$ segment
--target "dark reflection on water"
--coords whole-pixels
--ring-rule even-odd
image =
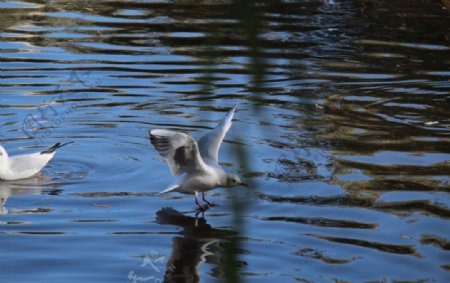
[[[184,215],[172,208],[164,208],[157,212],[157,223],[165,225],[175,225],[184,229],[176,234],[181,235],[173,237],[172,242],[172,251],[170,257],[167,262],[167,268],[164,277],[164,282],[200,282],[199,267],[203,262],[209,262],[220,266],[219,254],[223,249],[220,245],[220,240],[224,240],[230,237],[234,232],[222,229],[214,229],[206,222],[204,218],[197,218]],[[213,271],[219,275],[224,273],[217,269]]]
[[[327,0],[297,1],[42,1],[0,2],[0,126],[0,141],[13,155],[36,150],[58,142],[75,141],[71,147],[61,149],[40,177],[19,182],[0,182],[0,281],[47,282],[132,282],[140,276],[146,282],[227,281],[271,282],[281,280],[307,282],[367,282],[371,281],[448,282],[450,157],[449,146],[450,43],[448,1]],[[160,197],[156,194],[170,183],[169,171],[147,141],[147,129],[159,127],[186,131],[196,137],[219,121],[238,100],[242,101],[220,155],[225,169],[247,177],[253,188],[246,190],[215,190],[208,197],[222,205],[205,213],[205,218],[194,218],[191,196],[175,195]],[[141,261],[150,250],[168,260],[156,263],[156,270]]]
[[[44,208],[37,208],[29,210],[21,210],[7,211],[6,205],[8,198],[12,196],[16,196],[32,194],[38,195],[45,191],[50,194],[57,191],[56,186],[52,184],[53,182],[52,180],[44,176],[35,177],[23,180],[11,181],[0,181],[0,214],[17,213],[45,212],[52,211]]]

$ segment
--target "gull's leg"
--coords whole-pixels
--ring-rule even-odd
[[[201,212],[202,216],[201,218],[204,218],[204,211],[202,211],[199,209],[197,209],[197,211],[195,215],[195,227],[198,227],[198,217]]]
[[[203,206],[199,203],[198,198],[198,191],[195,191],[195,202],[198,207],[199,211],[206,211],[208,208],[208,206]]]
[[[205,195],[204,191],[203,193],[202,191],[202,200],[208,205],[206,206],[213,207],[217,206],[218,205],[214,203],[210,203],[210,202],[206,200]]]

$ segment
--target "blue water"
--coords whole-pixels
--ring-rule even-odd
[[[449,93],[449,13],[444,1],[335,1],[260,2],[199,1],[71,1],[67,2],[21,1],[0,3],[1,86],[0,91],[0,143],[13,155],[43,150],[58,142],[75,142],[61,149],[40,175],[30,179],[0,183],[0,282],[235,282],[395,282],[449,282],[449,240]],[[220,152],[220,161],[226,171],[241,175],[251,187],[209,191],[207,198],[221,205],[196,216],[193,195],[156,195],[173,181],[167,166],[150,144],[147,130],[158,128],[181,130],[197,138],[210,129],[240,100],[241,104]]]

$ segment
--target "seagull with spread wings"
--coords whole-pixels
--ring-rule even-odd
[[[155,129],[150,131],[150,141],[159,154],[167,161],[171,172],[176,178],[174,182],[160,194],[171,192],[176,192],[195,195],[195,202],[201,212],[216,205],[206,200],[204,192],[208,191],[217,187],[231,187],[239,185],[245,185],[238,176],[226,173],[219,164],[218,159],[218,152],[225,135],[231,126],[234,113],[238,105],[236,105],[214,129],[202,136],[198,143],[191,137],[185,133],[163,129]],[[198,193],[201,192],[203,201],[207,204],[201,205],[198,200]]]
[[[55,154],[57,149],[73,142],[69,142],[64,144],[58,143],[54,145],[47,150],[31,154],[18,155],[10,157],[4,147],[0,146],[0,180],[14,180],[30,178],[40,172],[42,168],[46,166],[48,162],[52,159]]]

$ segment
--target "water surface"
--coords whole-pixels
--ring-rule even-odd
[[[450,44],[448,1],[271,1],[267,2],[237,1],[129,1],[1,1],[0,6],[1,87],[0,92],[0,142],[12,154],[42,150],[57,142],[76,142],[60,150],[40,176],[26,180],[0,183],[0,282],[218,282],[239,277],[242,282],[447,282],[449,278],[450,158],[449,142]],[[209,199],[221,205],[195,218],[193,196],[173,194],[163,197],[155,195],[171,183],[170,171],[148,142],[148,129],[159,128],[182,130],[197,138],[213,127],[237,101],[242,101],[219,157],[225,170],[242,175],[252,187],[231,190],[219,189],[209,192]]]

